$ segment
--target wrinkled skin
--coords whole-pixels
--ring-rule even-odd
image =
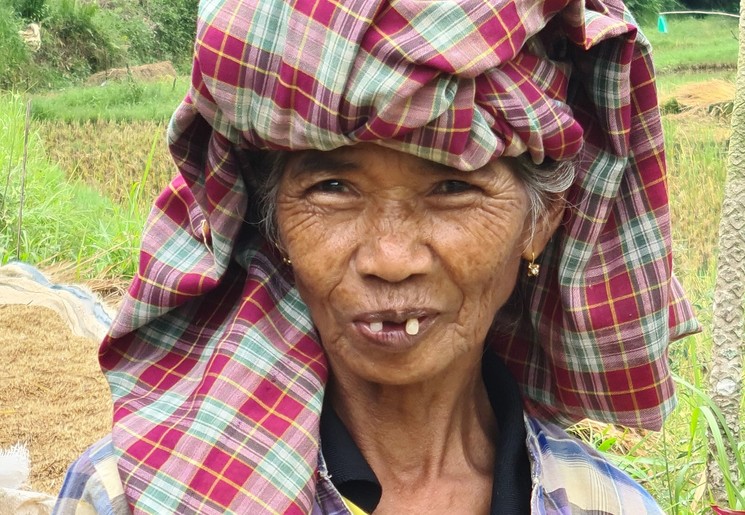
[[[401,152],[367,144],[325,152],[303,152],[292,156],[280,185],[277,211],[281,242],[293,265],[297,288],[308,305],[336,375],[351,375],[373,382],[387,384],[413,383],[435,377],[459,360],[478,361],[485,335],[498,309],[503,305],[514,287],[522,255],[541,251],[544,241],[529,241],[528,201],[524,189],[504,161],[497,161],[475,172],[459,172]],[[389,345],[367,339],[359,328],[370,314],[388,310],[389,320],[422,310],[429,315],[428,325],[411,341],[393,336]]]
[[[327,152],[309,151],[291,155],[279,185],[277,211],[280,245],[291,261],[298,290],[309,308],[331,366],[329,393],[333,406],[381,482],[383,495],[374,513],[485,514],[489,509],[495,459],[495,443],[499,430],[479,371],[484,339],[497,311],[511,295],[523,258],[540,253],[559,217],[531,236],[527,194],[505,161],[497,161],[475,172],[461,172],[397,151],[367,144]]]

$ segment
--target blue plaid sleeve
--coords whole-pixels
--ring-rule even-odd
[[[664,515],[663,511],[652,497],[643,487],[597,452],[555,425],[528,418],[526,423],[528,430],[528,448],[532,461],[534,484],[531,512],[535,514],[555,515],[570,513],[574,515],[586,514],[639,515],[647,514]]]
[[[117,461],[109,434],[89,448],[72,464],[68,470],[56,504],[53,511],[54,515],[76,514],[127,515],[131,513],[123,491],[122,483],[117,468]]]

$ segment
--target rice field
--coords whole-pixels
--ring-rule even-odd
[[[68,123],[55,120],[38,122],[38,134],[44,145],[47,156],[52,163],[64,171],[68,180],[86,185],[120,205],[125,205],[131,200],[133,187],[140,187],[136,208],[140,211],[146,211],[155,197],[170,180],[176,171],[167,150],[165,139],[166,123],[156,121],[139,121],[129,122],[100,120]],[[143,177],[145,169],[149,170],[147,176]]]

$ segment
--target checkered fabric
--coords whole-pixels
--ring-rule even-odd
[[[191,90],[171,121],[169,141],[180,174],[157,200],[144,237],[138,274],[100,352],[115,401],[113,440],[126,496],[135,511],[145,513],[307,513],[312,505],[318,462],[318,421],[328,369],[306,307],[271,249],[245,220],[252,201],[243,176],[251,173],[247,153],[256,149],[327,149],[367,140],[465,170],[474,169],[499,156],[529,153],[534,161],[574,159],[579,171],[562,228],[541,257],[542,273],[538,280],[521,280],[526,317],[512,334],[491,333],[489,341],[520,381],[529,411],[535,416],[570,421],[584,417],[656,429],[675,402],[666,356],[668,342],[698,328],[671,268],[669,218],[662,137],[649,46],[619,0],[365,1],[205,0],[201,2]]]
[[[663,511],[646,490],[596,451],[568,434],[556,425],[525,416],[526,444],[530,463],[532,483],[531,513],[537,515],[663,515]],[[54,515],[83,514],[128,515],[131,511],[126,503],[117,471],[116,452],[108,435],[88,450],[69,468],[53,513]],[[318,471],[313,504],[308,513],[315,515],[355,515],[332,482],[322,453],[318,454]],[[273,507],[258,508],[254,505],[247,508],[240,506],[231,511],[242,514],[281,513]],[[172,513],[170,506],[163,506],[159,514]],[[189,511],[176,513],[194,513]]]

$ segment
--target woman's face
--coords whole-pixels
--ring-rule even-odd
[[[497,161],[473,172],[462,172],[406,154],[370,144],[361,144],[328,152],[308,151],[292,154],[279,185],[277,215],[281,243],[292,262],[297,288],[309,308],[335,375],[349,375],[380,384],[407,384],[429,379],[459,363],[477,363],[481,356],[485,336],[496,313],[512,293],[523,252],[530,256],[528,201],[523,187],[503,161]]]

